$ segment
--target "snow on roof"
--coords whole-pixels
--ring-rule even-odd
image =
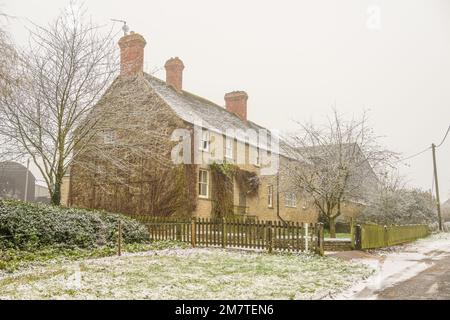
[[[252,141],[248,141],[248,137],[243,135],[250,129],[254,129],[257,133],[261,130],[267,130],[270,135],[274,134],[264,127],[258,125],[251,121],[242,119],[234,113],[228,111],[223,107],[216,104],[208,100],[185,91],[179,92],[161,80],[148,74],[144,73],[146,79],[159,96],[167,103],[182,120],[195,125],[200,120],[203,128],[226,135],[227,130],[234,130],[236,135],[235,139],[248,142],[252,145]],[[288,156],[284,151],[287,143],[280,138],[280,143],[279,154]]]
[[[146,73],[146,78],[155,90],[183,120],[192,123],[201,118],[204,128],[223,133],[228,129],[242,130],[255,129],[253,130],[265,129],[262,127],[257,125],[250,121],[244,121],[236,115],[228,111],[224,108],[212,102],[188,92],[184,91],[181,94],[163,81]]]

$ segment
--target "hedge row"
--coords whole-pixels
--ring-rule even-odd
[[[15,201],[3,200],[0,204],[0,246],[12,248],[26,248],[53,245],[70,248],[89,248],[115,245],[117,238],[118,221],[122,221],[123,239],[124,243],[142,243],[148,241],[148,233],[146,227],[137,221],[122,215],[90,210],[67,208],[38,204],[32,204]]]

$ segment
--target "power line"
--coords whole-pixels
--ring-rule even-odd
[[[418,156],[426,152],[432,148],[433,147],[427,147],[427,148],[419,152],[407,157],[401,159],[395,162],[396,163],[408,160]],[[443,145],[443,144],[448,136],[450,132],[450,126],[449,126],[443,139],[440,144],[435,147],[438,148]]]
[[[438,148],[443,145],[443,144],[445,141],[450,131],[450,126],[449,126],[445,135],[441,143],[435,147]]]
[[[431,147],[429,147],[425,149],[424,150],[412,155],[401,159],[395,162],[395,163],[405,161],[411,159],[424,153],[431,149]]]

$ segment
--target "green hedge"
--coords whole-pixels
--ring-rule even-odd
[[[385,226],[373,224],[361,224],[361,249],[370,249],[386,247],[404,243],[428,236],[429,232],[428,226],[424,225]]]
[[[32,204],[15,201],[0,201],[0,246],[8,248],[18,248],[22,249],[52,245],[70,248],[90,248],[115,245],[117,238],[117,231],[118,221],[122,220],[124,243],[142,243],[148,241],[148,233],[146,227],[137,221],[122,215],[90,210],[66,208],[41,204]]]

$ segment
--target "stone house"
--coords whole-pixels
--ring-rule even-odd
[[[151,209],[155,201],[163,202],[179,201],[170,197],[173,193],[162,195],[170,187],[166,180],[176,179],[171,176],[155,177],[156,167],[175,162],[174,157],[184,159],[177,166],[184,167],[193,180],[183,185],[192,204],[184,213],[196,217],[210,218],[214,216],[215,205],[224,199],[217,199],[218,182],[212,169],[218,165],[232,167],[254,185],[252,194],[237,181],[238,175],[231,176],[231,187],[232,215],[255,217],[262,220],[282,220],[302,222],[316,222],[318,214],[307,197],[290,191],[289,185],[277,173],[274,163],[299,160],[289,158],[277,144],[284,144],[276,136],[247,118],[248,96],[244,91],[236,91],[225,94],[225,107],[183,90],[183,73],[185,66],[179,58],[171,58],[165,63],[166,77],[165,82],[143,71],[145,40],[141,35],[132,32],[119,40],[121,57],[120,74],[93,110],[92,117],[97,117],[102,128],[92,140],[91,148],[75,151],[74,160],[69,176],[65,177],[63,188],[66,205],[140,214],[160,214]],[[127,147],[128,152],[121,155],[116,144]],[[119,164],[114,168],[104,165],[107,161]],[[171,214],[170,210],[160,209],[163,215]],[[181,139],[186,131],[189,139]],[[275,171],[267,169],[275,167]],[[191,162],[185,161],[189,157]]]

